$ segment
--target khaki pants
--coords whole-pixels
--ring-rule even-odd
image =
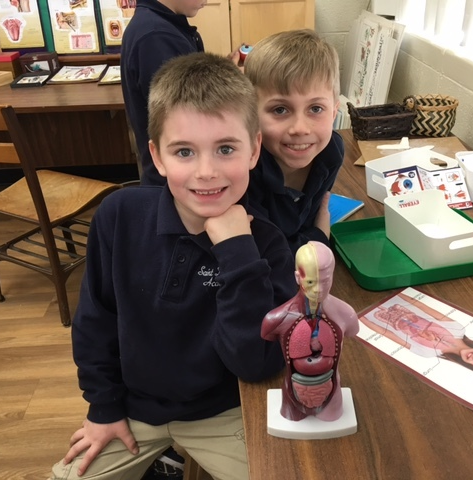
[[[77,476],[77,469],[82,459],[83,453],[66,466],[61,461],[54,465],[51,480],[139,480],[156,458],[175,442],[184,449],[192,457],[216,480],[248,480],[248,472],[246,451],[240,406],[211,418],[189,422],[171,422],[165,425],[153,426],[129,419],[129,425],[141,452],[137,455],[132,455],[120,440],[114,440],[100,453],[81,477]]]

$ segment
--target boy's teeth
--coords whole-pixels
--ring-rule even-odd
[[[310,144],[293,144],[295,145],[288,144],[287,146],[292,149],[295,150],[304,150],[308,148],[309,148]]]
[[[202,195],[210,195],[218,193],[222,190],[220,189],[216,190],[204,191],[195,190],[196,193]]]

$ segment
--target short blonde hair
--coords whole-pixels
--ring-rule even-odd
[[[169,114],[174,110],[181,107],[190,108],[200,113],[211,115],[220,116],[225,112],[234,112],[242,116],[249,134],[251,142],[255,140],[259,130],[256,92],[248,78],[227,58],[214,54],[199,52],[173,58],[164,64],[154,76],[151,82],[148,103],[148,135],[159,150],[159,141],[163,131],[165,122]]]
[[[316,81],[321,82],[333,89],[334,100],[338,101],[340,90],[339,58],[336,49],[319,36],[314,30],[303,29],[277,33],[263,39],[256,44],[245,60],[245,73],[256,88],[266,91],[274,91],[287,96],[293,88],[302,93]]]

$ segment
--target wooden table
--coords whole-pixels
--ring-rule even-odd
[[[132,152],[124,107],[121,85],[113,85],[99,86],[95,83],[64,85],[48,85],[41,87],[12,89],[8,85],[0,87],[0,105],[12,105],[20,115],[20,119],[27,133],[31,137],[34,149],[39,153],[36,159],[37,166],[53,166],[106,165],[112,164],[135,163],[136,159]]]
[[[351,388],[358,422],[358,433],[343,438],[324,440],[289,440],[268,435],[266,423],[266,393],[269,388],[281,388],[282,377],[256,384],[240,383],[244,423],[251,480],[444,480],[468,480],[473,478],[473,411],[429,386],[355,339],[345,339],[340,366],[342,386]],[[350,130],[341,131],[346,147],[345,160],[333,190],[334,192],[362,199],[366,206],[349,218],[354,219],[383,215],[383,205],[367,197],[364,168],[352,164],[361,155]],[[393,291],[371,292],[358,286],[341,260],[337,258],[334,283],[331,293],[351,304],[357,312],[388,296]],[[419,286],[426,292],[442,298],[473,312],[473,277]]]

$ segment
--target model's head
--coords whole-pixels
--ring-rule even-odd
[[[328,295],[332,285],[335,260],[332,252],[329,247],[319,242],[311,241],[302,246],[296,251],[295,262],[296,269],[295,273],[296,281],[304,294],[309,300],[313,304],[322,302]]]
[[[441,357],[459,364],[473,371],[473,340],[466,336],[464,336],[462,340],[463,344],[458,353],[448,352],[442,353]]]
[[[224,57],[208,53],[194,53],[188,55],[176,57],[165,63],[154,76],[151,83],[148,104],[148,135],[159,150],[159,141],[163,131],[164,125],[170,113],[178,109],[188,109],[203,114],[217,117],[221,117],[224,113],[241,116],[252,141],[254,141],[259,131],[259,125],[256,94],[252,84],[230,60]]]
[[[323,84],[333,90],[334,101],[338,102],[340,90],[339,57],[334,47],[321,38],[315,31],[307,29],[277,33],[263,39],[256,44],[245,60],[245,73],[257,88],[266,91],[274,91],[286,96],[294,90],[303,93],[316,82]]]

